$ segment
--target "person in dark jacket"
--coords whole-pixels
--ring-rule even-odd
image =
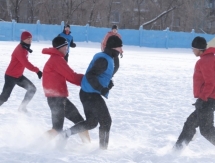
[[[7,101],[15,85],[17,85],[27,90],[27,91],[21,104],[18,109],[18,111],[25,112],[27,112],[26,106],[30,101],[33,97],[36,91],[36,88],[34,84],[27,78],[23,75],[24,69],[26,68],[31,71],[36,72],[40,80],[42,76],[42,72],[28,61],[28,53],[32,53],[32,51],[30,48],[32,40],[32,35],[28,31],[24,31],[21,35],[21,41],[15,49],[12,54],[11,60],[7,69],[5,73],[5,83],[2,92],[0,96],[0,106],[5,102]]]
[[[116,36],[120,38],[122,40],[121,36],[118,32],[118,27],[117,25],[113,25],[111,29],[112,30],[108,32],[105,36],[101,44],[101,51],[103,52],[105,50],[108,38],[111,36]],[[114,75],[118,70],[120,65],[119,61],[119,57],[118,56],[114,58]],[[120,51],[121,59],[123,56],[123,50]]]
[[[95,54],[81,82],[80,99],[84,108],[84,112],[86,117],[86,120],[79,123],[73,126],[69,129],[62,132],[62,136],[66,138],[71,135],[95,128],[100,123],[99,132],[99,139],[100,149],[107,149],[109,140],[109,134],[112,121],[109,111],[103,98],[102,97],[108,98],[109,90],[113,87],[112,78],[114,71],[114,63],[113,58],[118,56],[122,48],[122,42],[120,38],[116,36],[112,36],[108,38],[106,47],[104,51],[99,53]]]
[[[77,47],[76,46],[76,45],[73,40],[73,36],[71,35],[70,26],[71,25],[66,25],[65,27],[64,25],[64,29],[63,32],[58,35],[58,36],[63,37],[67,40],[68,44],[67,54],[64,56],[64,59],[68,62],[69,53],[70,49],[70,47],[73,48]]]
[[[197,98],[196,102],[194,103],[195,109],[190,115],[187,119],[185,123],[181,133],[179,136],[177,141],[174,146],[174,149],[179,150],[183,149],[184,146],[189,144],[196,132],[196,128],[199,127],[201,135],[205,137],[208,141],[215,145],[215,133],[214,120],[215,98],[215,55],[214,57],[215,52],[215,48],[210,48],[206,49],[207,44],[205,39],[202,37],[196,36],[192,42],[193,53],[194,53],[196,57],[201,57],[196,63],[194,71],[193,80],[193,89],[194,97]]]
[[[51,110],[52,125],[52,129],[47,132],[48,138],[52,138],[62,131],[63,127],[64,119],[65,117],[71,121],[76,124],[84,121],[83,117],[80,114],[78,110],[72,102],[67,98],[68,96],[67,81],[78,86],[80,86],[83,75],[77,73],[72,70],[64,59],[64,57],[67,53],[67,47],[68,43],[65,38],[61,37],[55,37],[52,42],[53,48],[44,48],[41,53],[46,54],[51,56],[46,63],[43,70],[43,78],[42,83],[45,95],[47,99],[48,104]],[[90,142],[90,138],[87,130],[84,132],[79,134],[83,142]]]

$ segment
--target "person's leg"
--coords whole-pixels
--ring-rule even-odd
[[[21,87],[27,90],[27,91],[21,104],[19,108],[19,111],[23,111],[25,112],[27,111],[26,107],[29,102],[30,102],[34,95],[36,91],[36,88],[34,84],[28,79],[24,76],[22,76],[17,80],[16,84]]]
[[[209,99],[203,106],[203,108],[199,110],[199,123],[200,133],[209,141],[214,145],[215,145],[215,135],[214,118],[215,100],[211,99]]]
[[[0,96],[0,106],[5,102],[7,101],[10,96],[11,93],[16,83],[15,80],[16,82],[16,78],[8,76],[9,75],[5,75],[5,84],[4,84],[2,92]]]
[[[98,100],[96,102],[96,106],[98,106],[97,112],[98,120],[100,125],[99,130],[99,139],[100,149],[106,149],[108,148],[109,138],[110,126],[111,128],[112,121],[109,111],[103,98],[99,95]]]
[[[196,128],[197,128],[199,124],[198,121],[198,114],[196,109],[187,119],[185,123],[184,124],[181,134],[180,134],[176,143],[175,146],[176,149],[181,149],[183,148],[183,144],[184,142],[187,146],[192,139],[196,132]]]
[[[67,63],[68,61],[69,54],[67,53],[64,57],[64,58],[66,61]]]
[[[80,91],[80,99],[82,103],[83,106],[86,119],[87,120],[77,123],[77,124],[70,128],[71,132],[70,136],[71,135],[75,134],[89,130],[95,128],[98,124],[98,120],[96,115],[94,114],[93,110],[95,109],[95,105],[94,101],[96,100],[95,95],[95,93],[87,93],[81,90]]]
[[[52,127],[52,129],[56,130],[57,132],[61,132],[63,128],[64,118],[65,114],[64,110],[65,108],[65,104],[66,98],[60,97],[48,97],[47,100],[49,106],[51,111]]]
[[[80,114],[78,110],[73,103],[68,100],[68,98],[66,98],[65,107],[65,117],[71,121],[75,124],[76,124],[80,122],[84,121],[84,119]],[[86,129],[86,131],[82,132],[79,133],[80,138],[82,139],[82,142],[86,143],[90,142],[90,138],[89,133]]]
[[[43,138],[46,140],[44,141],[50,140],[57,136],[62,130],[63,129],[64,117],[64,110],[66,98],[60,97],[47,97],[47,101],[51,111],[52,127],[52,129],[47,131],[43,136]]]

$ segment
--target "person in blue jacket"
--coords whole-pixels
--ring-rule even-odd
[[[64,58],[68,63],[68,60],[70,47],[75,48],[76,46],[76,45],[73,41],[73,36],[71,35],[70,26],[71,25],[66,25],[65,27],[64,25],[64,29],[63,32],[58,35],[59,36],[63,37],[67,40],[68,44],[68,48],[66,49],[68,49],[67,53]]]
[[[99,132],[99,139],[100,149],[107,149],[109,140],[109,134],[112,121],[108,108],[102,96],[108,99],[109,90],[114,86],[111,79],[114,74],[114,57],[117,57],[122,50],[122,41],[119,37],[115,36],[110,36],[107,41],[106,47],[103,52],[98,52],[100,53],[95,54],[87,69],[86,73],[83,78],[81,84],[81,89],[79,95],[84,109],[85,117],[86,115],[86,120],[79,123],[66,130],[61,133],[62,137],[67,138],[72,135],[89,130],[95,128],[100,123]]]

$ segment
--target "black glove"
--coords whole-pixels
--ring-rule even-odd
[[[101,93],[101,95],[105,96],[109,91],[109,88],[105,87],[106,88],[102,88]]]
[[[113,81],[111,79],[108,86],[109,90],[112,89],[112,88],[114,85]]]
[[[71,46],[69,47],[75,48],[77,46],[75,45],[77,44],[73,43],[69,45]]]
[[[120,55],[121,59],[123,56],[123,54],[121,52]]]
[[[42,75],[42,73],[43,72],[39,71],[37,73],[39,79],[41,79]]]
[[[205,101],[201,100],[203,99],[198,98],[194,104],[191,105],[195,105],[196,109],[202,109],[203,107],[203,105]]]

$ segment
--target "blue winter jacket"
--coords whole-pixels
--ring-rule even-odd
[[[67,34],[63,32],[58,35],[59,36],[63,37],[67,40],[68,44],[68,48],[67,53],[69,53],[71,44],[73,43],[73,36],[69,35],[71,34]]]
[[[88,81],[86,77],[87,72],[91,69],[97,59],[101,58],[105,58],[107,60],[108,64],[107,68],[103,73],[98,76],[97,77],[98,81],[99,79],[99,83],[104,87],[102,88],[108,87],[108,85],[112,77],[114,69],[114,63],[113,58],[112,58],[108,55],[102,52],[95,54],[92,60],[89,65],[85,75],[84,76],[81,83],[81,87],[83,91],[90,93],[97,93],[101,94],[101,90],[97,90],[92,87]],[[104,96],[107,98],[108,98],[108,93]]]

